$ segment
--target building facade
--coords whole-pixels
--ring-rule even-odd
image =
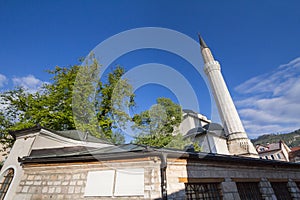
[[[283,195],[288,195],[288,199],[300,199],[300,164],[270,160],[266,160],[237,156],[206,153],[186,152],[173,149],[160,149],[130,144],[117,146],[111,145],[87,144],[87,142],[81,144],[61,146],[56,143],[57,137],[65,137],[65,141],[75,140],[58,133],[41,128],[35,128],[14,132],[17,141],[11,151],[15,153],[15,148],[20,148],[19,144],[30,148],[21,157],[13,153],[9,155],[9,159],[15,161],[5,165],[1,172],[1,191],[5,200],[48,199],[109,199],[113,198],[122,199],[181,199],[223,199],[227,200],[252,198],[261,199],[279,199]],[[40,142],[47,137],[47,146],[57,145],[50,148],[42,147]],[[25,145],[24,141],[32,143]]]

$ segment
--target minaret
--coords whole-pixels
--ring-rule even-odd
[[[253,157],[258,157],[258,154],[250,140],[248,138],[241,121],[234,104],[225,82],[221,73],[221,70],[219,62],[215,60],[210,50],[199,34],[199,39],[200,43],[202,56],[204,61],[204,70],[209,80],[210,85],[218,110],[220,116],[226,133],[228,134],[228,148],[229,152],[233,155],[239,155]]]

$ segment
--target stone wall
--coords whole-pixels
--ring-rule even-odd
[[[282,181],[287,181],[289,191],[293,199],[300,199],[299,193],[299,189],[294,181],[300,180],[300,168],[296,169],[286,168],[275,168],[271,166],[251,166],[227,164],[223,164],[215,162],[187,162],[186,160],[176,159],[170,159],[168,162],[167,174],[168,194],[168,200],[179,200],[185,198],[185,183],[190,182],[196,183],[199,182],[220,182],[222,194],[224,200],[240,199],[235,181],[244,182],[252,182],[250,181],[258,182],[261,195],[264,200],[276,200],[276,197],[270,183],[271,180]]]
[[[87,175],[89,171],[98,171],[112,169],[119,169],[144,168],[144,196],[113,197],[119,199],[131,199],[135,200],[144,199],[161,199],[161,185],[160,160],[156,158],[148,158],[101,162],[88,162],[64,164],[46,164],[24,165],[24,174],[17,190],[17,196],[13,199],[20,200],[32,200],[55,199],[59,200],[66,199],[85,199],[89,200],[100,199],[102,200],[111,199],[112,197],[84,197],[85,188],[87,180]],[[287,187],[293,199],[300,199],[300,192],[295,182],[299,182],[300,178],[300,168],[295,168],[264,166],[246,166],[245,164],[233,163],[220,163],[213,161],[188,161],[184,159],[167,159],[168,164],[166,173],[167,181],[167,188],[168,200],[180,200],[185,199],[185,183],[210,182],[211,183],[215,182],[219,183],[222,196],[224,200],[241,199],[238,192],[236,182],[249,182],[253,181],[257,182],[261,195],[264,200],[277,200],[271,185],[271,181],[283,181],[287,182]]]
[[[149,160],[136,160],[113,162],[102,162],[86,163],[68,164],[46,165],[34,165],[30,166],[28,165],[24,167],[24,174],[17,190],[17,194],[14,200],[34,200],[53,199],[58,200],[71,199],[75,200],[84,199],[92,200],[97,199],[110,199],[113,197],[84,197],[85,187],[87,179],[87,175],[89,171],[96,171],[112,169],[140,168],[144,168],[144,187],[145,185],[144,197],[117,197],[117,199],[153,199],[161,197],[160,184],[160,163],[147,159]]]

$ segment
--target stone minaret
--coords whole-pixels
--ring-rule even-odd
[[[204,61],[204,70],[209,80],[210,85],[218,110],[220,116],[226,133],[228,134],[228,148],[229,152],[233,155],[237,155],[255,157],[259,157],[252,143],[248,138],[241,121],[234,104],[225,82],[222,75],[219,62],[215,60],[210,50],[199,34],[199,39],[200,43],[202,56]]]

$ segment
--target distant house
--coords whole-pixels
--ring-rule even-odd
[[[291,148],[291,151],[289,153],[289,158],[290,162],[295,162],[300,163],[300,146],[296,147]]]
[[[258,153],[260,158],[263,159],[275,160],[286,161],[288,162],[289,160],[289,152],[292,150],[282,141],[277,142],[279,143],[273,143],[265,145],[256,145],[256,149]]]

